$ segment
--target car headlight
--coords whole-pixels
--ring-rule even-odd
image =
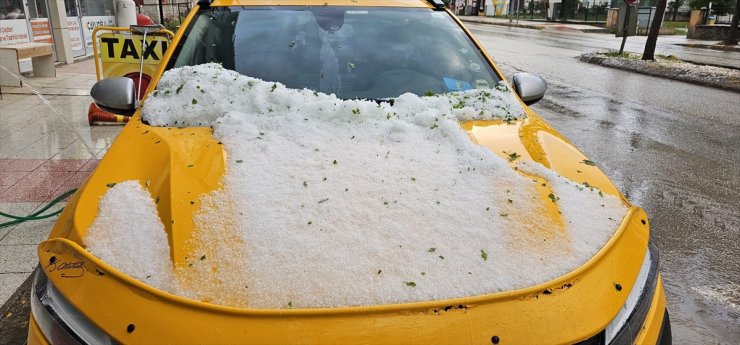
[[[629,293],[625,303],[617,315],[605,329],[605,343],[614,345],[633,344],[639,333],[644,323],[652,301],[656,288],[658,273],[658,262],[659,260],[657,248],[651,244],[649,244],[637,278]]]
[[[93,324],[82,314],[68,302],[49,280],[41,267],[36,267],[31,296],[31,311],[40,329],[47,340],[53,344],[113,344],[111,338]]]

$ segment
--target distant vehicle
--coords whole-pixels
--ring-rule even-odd
[[[82,240],[98,215],[98,202],[117,181],[136,180],[158,195],[155,202],[172,247],[172,258],[182,252],[193,229],[194,197],[219,189],[219,180],[225,173],[225,150],[213,139],[211,127],[159,127],[143,122],[131,79],[101,80],[92,94],[98,105],[119,113],[135,113],[88,180],[70,200],[50,234],[39,246],[39,263],[33,284],[28,344],[195,343],[327,343],[626,344],[671,344],[671,333],[662,280],[658,267],[658,250],[651,244],[646,212],[628,202],[601,170],[526,106],[542,100],[548,87],[542,78],[522,72],[507,80],[473,36],[440,0],[376,0],[284,2],[245,0],[200,2],[184,20],[157,73],[148,85],[147,97],[153,98],[165,71],[213,62],[240,74],[282,84],[292,89],[334,94],[341,100],[365,99],[377,102],[379,107],[408,92],[420,97],[478,90],[514,90],[527,118],[460,123],[474,141],[509,162],[516,160],[541,164],[578,186],[616,199],[627,211],[623,219],[614,219],[614,231],[594,255],[566,274],[527,287],[472,296],[391,304],[329,308],[293,308],[292,301],[283,309],[239,308],[184,297],[154,288],[91,254]],[[568,222],[548,184],[536,185],[536,196],[527,202],[543,206],[540,215],[561,224]],[[570,254],[566,251],[547,254],[547,260],[566,260]],[[124,250],[134,252],[141,247],[135,243],[123,243]],[[130,217],[130,229],[142,226],[139,218]],[[521,247],[523,257],[535,252],[536,247]],[[480,262],[495,254],[480,251]],[[123,213],[133,205],[120,204]],[[407,288],[417,287],[415,282],[405,282]],[[534,267],[519,267],[522,273]],[[197,170],[187,162],[197,162]]]

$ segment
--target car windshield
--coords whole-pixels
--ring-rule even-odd
[[[419,95],[442,93],[495,86],[499,79],[481,53],[462,29],[446,12],[422,8],[273,6],[269,7],[217,7],[201,10],[191,22],[168,64],[167,69],[211,62],[221,63],[224,67],[248,76],[283,84],[291,88],[306,88],[344,98],[384,99],[396,97],[407,92]]]

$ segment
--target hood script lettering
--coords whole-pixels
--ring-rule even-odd
[[[60,271],[61,277],[66,278],[78,278],[84,275],[85,271],[83,261],[71,262],[65,262],[55,261],[46,266],[46,269],[48,273],[55,271]]]

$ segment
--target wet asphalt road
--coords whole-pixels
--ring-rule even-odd
[[[612,49],[618,49],[619,40],[612,35],[553,32],[483,25],[467,24],[508,76],[519,70],[535,73],[545,78],[550,88],[544,100],[533,106],[536,111],[600,166],[630,200],[647,211],[651,221],[651,235],[661,252],[661,265],[676,344],[740,343],[740,183],[740,94],[606,68],[576,61],[581,53],[616,44]],[[656,53],[698,56],[707,51],[708,59],[727,58],[740,62],[740,53],[714,52],[703,49],[687,49],[660,42]],[[633,43],[632,50],[641,52],[643,48]]]

